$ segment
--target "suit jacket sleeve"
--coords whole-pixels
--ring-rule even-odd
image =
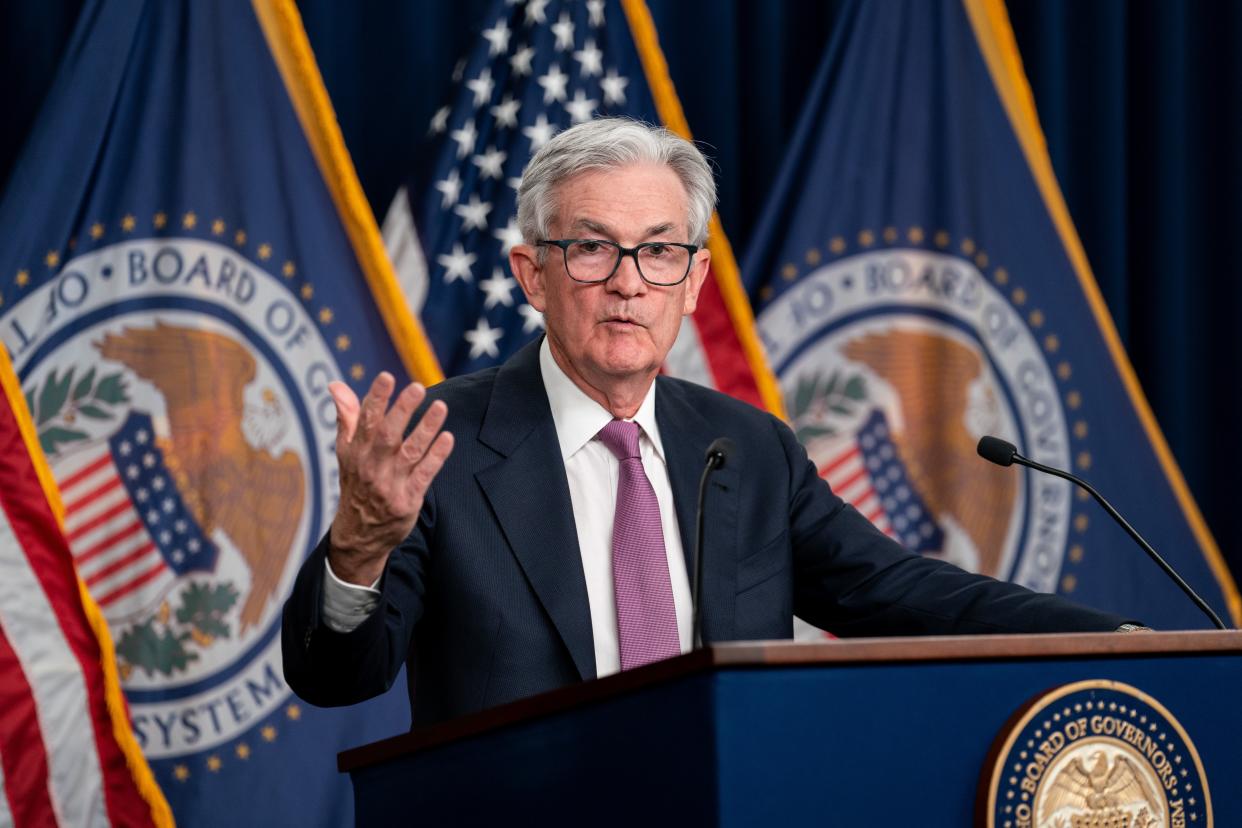
[[[388,691],[405,661],[415,624],[422,615],[430,550],[426,539],[431,537],[435,519],[434,496],[429,490],[419,520],[411,534],[390,555],[379,587],[382,594],[377,608],[358,627],[346,634],[329,629],[322,617],[324,563],[329,547],[329,535],[325,536],[303,564],[283,610],[282,631],[282,656],[286,682],[302,699],[319,706],[342,706],[360,702]]]
[[[832,493],[788,427],[774,420],[790,473],[789,521],[794,571],[794,611],[800,617],[839,636],[932,635],[983,633],[1022,633],[1113,630],[1130,619],[1078,605],[1059,596],[1037,593],[1018,585],[967,572],[950,564],[910,552],[878,530],[850,505]]]

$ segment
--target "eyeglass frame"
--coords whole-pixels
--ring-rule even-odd
[[[686,243],[658,241],[644,242],[628,248],[609,240],[593,238],[574,238],[570,239],[542,239],[534,241],[536,246],[554,246],[562,250],[566,274],[572,280],[580,284],[603,284],[615,275],[625,257],[631,257],[635,263],[637,272],[643,282],[654,287],[674,287],[684,282],[693,268],[695,255],[703,248],[697,245]],[[568,265],[568,249],[573,243],[592,242],[615,248],[618,252],[614,266],[607,276],[599,279],[585,280],[573,276]],[[656,246],[676,247],[688,250],[689,256],[686,271],[680,279],[671,283],[653,282],[644,275],[638,257],[638,252],[643,249]]]

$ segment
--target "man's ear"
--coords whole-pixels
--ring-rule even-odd
[[[511,271],[520,284],[529,304],[541,313],[546,310],[545,270],[539,263],[539,250],[531,245],[519,244],[510,249],[509,262]]]
[[[689,274],[686,281],[686,288],[683,305],[683,315],[691,315],[697,307],[697,301],[708,272],[710,264],[710,251],[705,248],[697,252]]]

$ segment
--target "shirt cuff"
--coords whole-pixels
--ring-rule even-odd
[[[342,634],[352,632],[377,608],[382,593],[377,589],[380,577],[369,587],[347,583],[337,577],[325,557],[326,577],[323,582],[322,614],[325,625],[334,631]]]

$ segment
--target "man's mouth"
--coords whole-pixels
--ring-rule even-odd
[[[602,322],[611,327],[643,327],[640,323],[633,319],[619,315],[606,317]]]

